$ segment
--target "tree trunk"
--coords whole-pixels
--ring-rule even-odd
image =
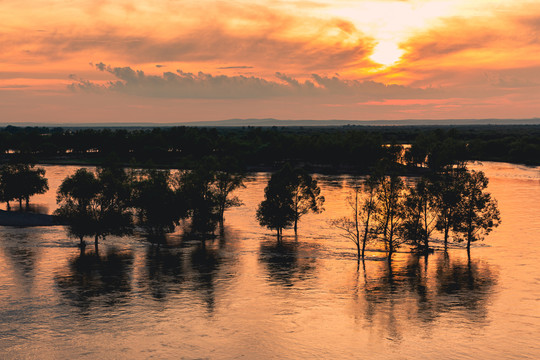
[[[358,259],[359,259],[361,255],[363,259],[363,249],[361,254],[360,252],[360,235],[359,231],[358,210],[358,188],[356,188],[355,191],[355,204],[354,208],[355,214],[355,225],[356,237],[357,255]]]
[[[424,219],[423,218],[424,224],[423,223],[424,230],[423,228],[424,236],[424,250],[426,254],[428,253],[429,249],[429,227],[427,209],[427,205],[424,206],[424,211],[423,215]]]
[[[393,237],[392,230],[390,230],[390,232],[389,236],[387,240],[388,256],[388,258],[390,261],[393,254],[394,250]]]
[[[294,233],[297,234],[297,228],[298,218],[295,217],[294,226]]]
[[[94,243],[95,247],[95,251],[96,255],[97,255],[99,251],[99,247],[98,240],[99,236],[97,235],[95,235],[95,239]]]
[[[24,199],[20,198],[18,199],[19,201],[19,211],[22,211],[22,200]]]
[[[367,243],[369,230],[369,223],[370,215],[368,215],[366,220],[366,224],[364,229],[364,233],[362,245],[362,255],[361,253],[362,259],[364,259],[366,243]]]
[[[11,207],[9,201],[5,202],[7,203],[7,211],[10,211],[11,209]]]
[[[449,224],[447,225],[445,225],[444,232],[444,246],[446,252],[448,239],[449,233]]]
[[[362,249],[361,256],[363,260],[365,256],[365,249],[367,240],[365,235],[364,237],[362,247]]]
[[[390,222],[389,220],[389,227],[390,227],[386,243],[387,244],[388,258],[390,261],[394,251],[393,237],[394,233],[394,225],[392,221],[393,221],[393,218]]]
[[[79,246],[81,250],[81,253],[85,253],[84,252],[86,246],[86,243],[84,241],[83,236],[79,236],[80,240]]]

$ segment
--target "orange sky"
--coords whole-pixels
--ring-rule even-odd
[[[536,0],[404,0],[354,1],[350,0],[318,1],[209,1],[170,0],[166,1],[48,0],[21,1],[5,0],[0,2],[0,123],[35,122],[73,123],[78,122],[174,122],[236,118],[320,119],[357,119],[531,118],[540,116],[540,2]]]

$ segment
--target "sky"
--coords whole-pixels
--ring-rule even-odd
[[[540,0],[321,0],[307,1],[263,0],[258,1],[168,0],[0,0],[0,123],[40,122],[45,123],[96,123],[147,122],[170,123],[244,118],[373,120],[426,119],[526,118],[540,117]]]

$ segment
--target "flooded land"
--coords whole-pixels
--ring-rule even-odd
[[[426,257],[413,254],[405,247],[400,248],[390,264],[380,248],[368,244],[365,264],[357,266],[355,245],[341,236],[338,230],[329,225],[330,220],[349,214],[346,199],[351,189],[351,176],[316,175],[325,202],[322,214],[308,214],[301,219],[296,238],[292,230],[285,230],[282,243],[277,243],[275,233],[259,225],[255,215],[270,174],[255,173],[248,176],[245,187],[234,192],[245,205],[225,211],[225,228],[217,237],[204,241],[184,235],[180,225],[163,246],[152,245],[137,235],[119,238],[109,237],[101,243],[98,254],[89,246],[83,256],[75,239],[69,238],[63,226],[31,227],[0,227],[0,359],[112,359],[116,358],[307,359],[413,358],[417,359],[540,358],[540,312],[538,306],[540,295],[540,168],[504,163],[486,162],[470,164],[470,168],[484,171],[490,181],[488,190],[498,202],[502,223],[482,242],[473,243],[469,260],[463,244],[452,243],[444,253],[439,233],[433,243],[436,252]],[[41,212],[50,214],[56,209],[56,190],[64,178],[77,170],[76,166],[44,166],[50,191],[31,200]]]

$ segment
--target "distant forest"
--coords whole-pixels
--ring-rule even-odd
[[[202,158],[214,157],[223,168],[231,167],[247,170],[271,170],[279,167],[286,162],[301,165],[308,171],[332,173],[363,172],[368,171],[382,158],[395,157],[396,148],[405,145],[400,156],[404,170],[446,163],[450,160],[477,160],[509,162],[536,165],[540,165],[540,125],[476,125],[472,126],[358,126],[322,127],[168,127],[141,129],[74,129],[8,126],[0,129],[0,160],[5,163],[25,156],[29,161],[43,163],[100,165],[112,161],[132,166],[156,166],[182,168],[193,168]]]

